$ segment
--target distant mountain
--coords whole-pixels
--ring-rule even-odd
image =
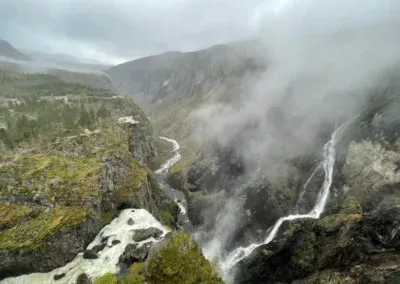
[[[21,60],[28,61],[32,60],[29,57],[22,53],[14,47],[8,42],[4,40],[0,39],[0,57],[6,57],[10,59]]]
[[[184,97],[193,95],[204,92],[208,92],[220,78],[234,73],[256,69],[264,65],[262,51],[265,50],[259,42],[255,41],[242,42],[226,45],[219,45],[203,50],[192,52],[168,52],[163,54],[142,58],[113,67],[105,71],[110,75],[114,86],[119,92],[126,94],[132,94],[136,100],[154,102],[160,100],[176,101]]]
[[[107,65],[97,62],[84,60],[80,58],[72,56],[73,55],[62,53],[49,53],[37,51],[25,50],[24,52],[31,58],[40,64],[43,65],[54,68],[62,69],[75,70],[98,71],[104,70],[109,68],[112,66]]]

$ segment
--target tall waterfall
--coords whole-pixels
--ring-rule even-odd
[[[222,258],[220,267],[223,278],[228,282],[232,282],[232,271],[236,264],[247,257],[258,247],[270,243],[275,237],[283,222],[292,220],[309,218],[312,219],[318,219],[323,211],[325,207],[329,194],[331,185],[333,180],[333,173],[335,162],[336,153],[335,148],[339,136],[348,123],[345,123],[337,129],[332,135],[330,140],[324,145],[323,154],[324,159],[322,163],[325,174],[324,182],[320,191],[314,208],[307,214],[303,214],[289,215],[278,219],[262,243],[254,243],[246,247],[240,247],[235,249],[224,258]]]

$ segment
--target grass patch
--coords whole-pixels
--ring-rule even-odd
[[[94,284],[116,284],[118,283],[118,279],[117,276],[112,273],[107,273],[99,278],[97,278],[94,282]]]
[[[167,210],[161,210],[159,211],[161,222],[162,224],[167,226],[170,227],[175,223],[175,219],[171,213]]]
[[[4,226],[8,224],[16,222],[23,219],[37,214],[41,212],[45,208],[41,207],[34,207],[23,205],[16,204],[12,204],[7,202],[0,202],[0,227]]]
[[[317,226],[323,229],[324,231],[329,233],[338,230],[344,223],[349,222],[357,222],[361,220],[362,216],[361,214],[333,214],[335,215],[330,215],[325,217],[318,221]]]
[[[31,154],[22,157],[12,166],[14,174],[9,175],[10,179],[0,183],[0,190],[3,195],[21,195],[27,197],[33,198],[33,196],[46,199],[50,202],[68,206],[82,206],[91,202],[91,200],[99,195],[99,174],[102,168],[103,164],[100,160],[94,157],[78,158],[74,158],[64,155]]]
[[[203,283],[218,284],[223,282],[218,276],[216,272],[212,267],[210,262],[202,255],[202,251],[198,244],[194,241],[190,235],[186,233],[173,233],[169,236],[170,241],[165,247],[161,249],[155,257],[150,260],[146,277],[146,281],[149,283],[163,283],[167,284],[171,283],[192,284]]]
[[[0,236],[0,249],[18,249],[23,248],[29,250],[35,249],[41,246],[45,242],[47,238],[58,232],[67,230],[75,227],[87,219],[86,218],[89,214],[89,210],[83,208],[73,207],[57,207],[48,212],[42,213],[38,217],[23,223],[17,225],[10,229],[4,231]]]
[[[122,186],[116,190],[116,196],[117,196],[121,198],[130,198],[135,197],[137,191],[139,191],[144,183],[146,182],[147,178],[148,171],[147,171],[146,167],[142,166],[135,162],[133,162],[128,172],[125,177],[124,182]]]

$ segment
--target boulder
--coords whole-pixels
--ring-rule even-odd
[[[83,258],[86,259],[97,259],[98,257],[97,253],[95,251],[91,250],[86,250],[83,255]]]
[[[145,261],[149,251],[150,244],[144,244],[138,248],[136,244],[128,244],[125,249],[124,253],[120,256],[119,260],[119,264],[123,264],[129,267],[131,265],[136,262],[141,262]]]
[[[144,229],[134,230],[134,234],[132,238],[135,242],[139,242],[143,241],[152,237],[155,238],[159,238],[163,233],[163,231],[157,228],[153,227],[150,228],[146,229]]]

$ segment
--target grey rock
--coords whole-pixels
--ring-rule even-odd
[[[152,238],[150,237],[156,238],[160,237],[163,233],[163,231],[157,228],[153,227],[150,227],[152,228],[135,230],[132,239],[136,242],[140,242],[147,239]]]
[[[145,261],[149,252],[149,244],[143,244],[140,248],[139,246],[138,248],[136,244],[130,244],[126,246],[124,253],[120,256],[119,261],[120,264],[125,264],[129,266],[135,262],[141,262]]]
[[[97,259],[98,257],[97,253],[95,251],[91,250],[86,250],[83,255],[83,258],[86,259]]]
[[[81,274],[77,277],[76,284],[91,284],[91,282],[87,275],[83,273],[84,274]]]
[[[116,245],[121,243],[121,241],[119,240],[113,240],[112,243],[112,245]]]
[[[62,274],[58,274],[53,276],[53,279],[56,281],[62,278],[67,274],[63,273]]]
[[[104,244],[94,246],[92,249],[93,252],[98,253],[98,252],[103,250],[106,246],[106,243],[102,243]]]

